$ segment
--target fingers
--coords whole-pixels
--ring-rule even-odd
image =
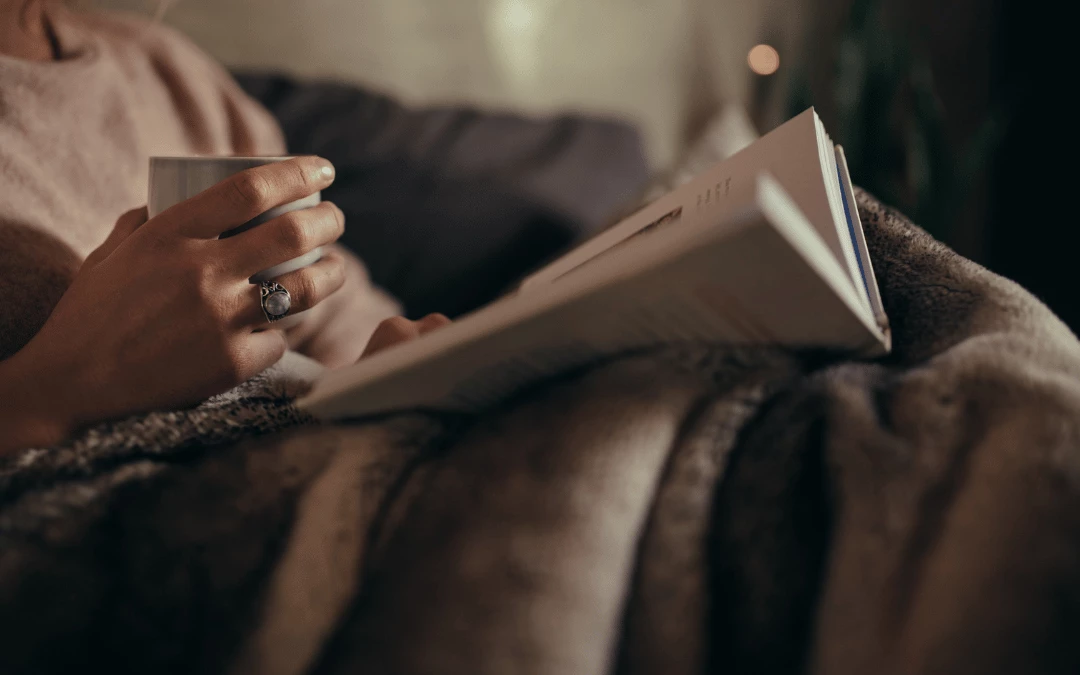
[[[127,212],[121,216],[104,242],[88,256],[84,262],[84,266],[91,267],[108,257],[118,246],[147,221],[147,208],[144,206]]]
[[[118,220],[114,228],[107,241],[111,241],[115,239],[117,243],[124,240],[145,223],[148,219],[148,213],[146,205],[132,210],[131,210],[122,215]]]
[[[434,313],[426,316],[416,322],[420,330],[420,335],[424,334],[451,323],[451,319],[440,313]]]
[[[340,253],[331,250],[319,261],[303,269],[282,276],[274,280],[285,288],[289,293],[291,302],[289,311],[291,315],[310,309],[328,297],[343,286],[346,277],[344,260]],[[243,325],[255,327],[266,327],[268,321],[262,310],[259,284],[245,284],[242,292],[245,296],[240,303],[243,308],[240,320]]]
[[[420,335],[420,329],[417,323],[400,316],[385,320],[377,327],[364,350],[362,358],[370,356],[395,344],[411,340]]]
[[[282,331],[272,330],[251,333],[244,336],[244,349],[235,364],[234,383],[243,382],[261,373],[278,362],[284,355],[288,347],[287,341]]]
[[[335,175],[333,167],[327,160],[317,157],[298,157],[245,170],[232,176],[197,195],[168,209],[156,218],[162,225],[189,237],[210,239],[241,225],[274,208],[306,197],[326,188],[332,183]]]
[[[287,213],[233,237],[213,243],[226,255],[226,266],[243,278],[248,278],[259,272],[301,256],[319,247],[331,244],[344,233],[344,215],[338,207],[326,201],[314,207]]]
[[[363,357],[369,356],[401,342],[406,342],[451,323],[450,319],[440,314],[431,314],[418,321],[411,321],[403,317],[393,317],[383,321],[375,331],[364,350]]]

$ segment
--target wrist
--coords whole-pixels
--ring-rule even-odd
[[[5,402],[0,408],[0,456],[22,449],[52,447],[66,440],[73,432],[77,425],[74,416],[66,413],[62,402],[67,399],[55,386],[42,368],[36,368],[33,359],[24,350],[7,359],[0,362],[0,400]]]

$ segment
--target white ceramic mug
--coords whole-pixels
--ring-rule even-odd
[[[148,213],[152,218],[174,205],[190,198],[233,175],[247,169],[287,160],[291,157],[261,157],[205,156],[201,157],[154,157],[150,158],[149,177]],[[273,209],[242,225],[223,234],[223,237],[232,236],[288,212],[313,207],[321,202],[321,192]],[[305,255],[282,263],[259,273],[252,278],[253,282],[267,281],[307,266],[321,259],[323,250],[315,249]]]

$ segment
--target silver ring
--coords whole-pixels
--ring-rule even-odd
[[[263,281],[260,285],[260,298],[262,310],[268,322],[275,322],[287,316],[291,308],[291,294],[281,285],[272,281]]]

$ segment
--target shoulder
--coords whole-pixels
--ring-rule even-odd
[[[181,32],[148,17],[126,12],[107,10],[87,10],[74,13],[72,19],[97,46],[111,55],[121,68],[135,68],[147,61],[160,76],[192,86],[201,85],[234,94],[240,93],[239,88],[225,68]]]
[[[265,109],[245,93],[226,69],[183,34],[159,21],[128,12],[93,10],[79,13],[76,19],[102,48],[112,53],[121,68],[150,68],[154,74],[168,89],[182,91],[182,98],[205,114],[225,115],[237,137],[233,139],[233,151],[242,154],[281,154],[283,141],[276,123]]]
[[[152,57],[185,60],[190,66],[217,69],[217,64],[184,35],[161,22],[134,13],[112,10],[94,10],[73,11],[69,18],[81,28],[93,36],[95,40],[113,50],[121,52],[138,51]]]

